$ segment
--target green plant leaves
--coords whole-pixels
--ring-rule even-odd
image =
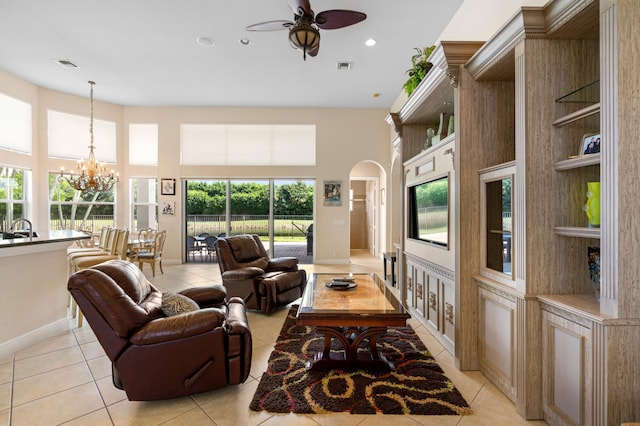
[[[417,53],[411,57],[411,60],[413,67],[405,72],[410,76],[403,86],[404,91],[409,96],[413,93],[420,83],[426,76],[432,67],[434,65],[427,60],[435,48],[435,46],[430,46],[422,49],[418,48],[414,48]]]

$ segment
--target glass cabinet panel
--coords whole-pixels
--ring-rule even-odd
[[[515,169],[511,162],[507,164],[484,171],[480,173],[482,206],[481,215],[482,236],[481,265],[483,274],[502,281],[506,281],[509,285],[513,285],[513,274],[514,252],[513,237],[513,194]]]

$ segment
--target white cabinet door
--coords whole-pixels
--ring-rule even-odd
[[[585,408],[590,407],[590,393],[586,391],[591,388],[591,329],[547,311],[543,311],[543,407],[546,421],[551,424],[570,425],[581,425],[592,424],[590,411]]]

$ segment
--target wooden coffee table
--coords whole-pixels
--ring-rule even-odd
[[[340,369],[366,367],[375,368],[394,369],[394,365],[378,352],[376,344],[378,336],[386,333],[387,327],[403,327],[410,316],[402,305],[376,274],[326,274],[312,274],[306,287],[297,315],[297,325],[313,326],[325,336],[323,352],[317,354],[313,360],[308,363],[307,368],[315,370]],[[339,289],[329,288],[325,284],[342,277],[352,277],[357,286],[351,289]],[[331,342],[334,337],[344,344],[345,353],[331,352]],[[357,351],[365,340],[369,342],[369,351]]]

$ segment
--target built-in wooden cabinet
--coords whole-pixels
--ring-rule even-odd
[[[420,142],[434,112],[451,99],[456,122],[454,137],[449,141],[453,162],[449,171],[452,183],[450,212],[453,234],[449,250],[428,250],[407,238],[402,243],[401,276],[405,301],[442,342],[450,338],[457,367],[463,370],[481,370],[513,403],[525,419],[544,419],[551,425],[615,425],[640,420],[640,251],[637,186],[640,171],[640,146],[637,142],[640,108],[637,43],[640,33],[640,10],[636,0],[553,0],[543,7],[524,7],[482,46],[467,44],[468,56],[449,54],[446,41],[434,53],[440,74],[432,76],[398,113],[391,114],[399,135],[404,168],[402,181],[394,184],[404,193],[426,156],[434,156],[436,166],[442,166],[444,151],[422,152]],[[505,232],[490,206],[492,195],[483,195],[482,179],[505,165],[512,168],[511,275],[506,274],[496,251]],[[589,227],[585,211],[587,182],[600,181],[601,201],[601,227]],[[601,248],[601,295],[597,300],[588,274],[588,247]],[[602,138],[600,154],[579,156],[583,136],[598,132]],[[448,279],[429,275],[443,267],[452,274],[453,301],[438,285]],[[494,242],[487,232],[496,234]]]
[[[405,303],[414,316],[418,317],[447,350],[453,352],[455,337],[455,277],[452,271],[445,269],[422,258],[406,253],[405,258],[406,287],[407,289]]]
[[[455,208],[457,195],[456,150],[456,132],[459,127],[455,94],[460,68],[466,61],[483,43],[477,42],[444,42],[437,46],[430,58],[434,66],[424,80],[399,111],[391,113],[387,119],[388,123],[394,126],[399,138],[394,147],[399,150],[402,161],[402,180],[397,187],[402,194],[402,241],[398,249],[399,281],[399,290],[403,301],[413,316],[424,324],[448,351],[454,354],[457,337],[459,312],[457,308],[457,297],[455,269],[458,233]],[[445,177],[448,182],[447,235],[434,242],[411,238],[409,231],[410,226],[408,217],[409,191],[412,186],[440,179]],[[455,126],[435,144],[427,146],[427,131],[430,127],[437,134],[438,128],[446,127],[452,116]]]
[[[594,351],[594,322],[580,314],[570,313],[563,309],[559,309],[549,303],[543,303],[542,328],[543,382],[543,398],[544,416],[547,421],[552,424],[587,425],[597,424],[594,420],[593,411],[594,361],[594,357],[603,356]]]

